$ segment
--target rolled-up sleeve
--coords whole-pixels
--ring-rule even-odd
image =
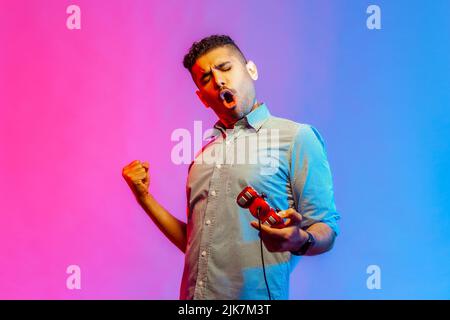
[[[336,210],[331,172],[326,153],[324,141],[318,131],[313,127],[305,124],[301,124],[292,142],[290,149],[290,166],[289,170],[290,180],[295,206],[297,211],[302,214],[303,218],[301,227],[305,229],[315,223],[320,222],[325,223],[335,231],[336,235],[339,234],[339,228],[337,222],[340,218],[340,214]]]

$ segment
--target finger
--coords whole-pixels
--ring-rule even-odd
[[[138,189],[139,191],[139,189],[142,190],[146,190],[146,185],[141,181],[137,181],[136,184],[135,184]]]
[[[140,175],[138,176],[144,176],[145,178],[146,173],[145,169],[141,168],[137,168],[132,171],[130,171],[128,172],[128,176],[133,177]]]
[[[128,173],[135,170],[137,168],[143,167],[139,160],[136,160],[134,161],[125,167],[123,169],[123,173],[127,174]]]
[[[294,212],[297,212],[292,208],[287,208],[289,209],[279,211],[278,214],[279,215],[283,217],[287,217]]]
[[[279,213],[279,214],[281,218],[286,219],[285,224],[286,226],[293,225],[300,225],[302,218],[301,214],[297,212],[293,209],[289,209],[287,210]]]
[[[258,230],[260,230],[260,224],[258,220],[254,220],[252,221],[251,222],[251,226]],[[267,225],[261,223],[261,229],[268,227]]]
[[[260,227],[259,221],[255,220],[254,221],[250,221],[252,222],[250,223],[252,227],[259,231],[258,236],[259,234],[259,237],[263,236],[267,237],[268,235],[269,237],[272,235],[267,232],[262,230],[266,230],[266,228],[271,228],[264,224],[261,224],[261,230]]]
[[[300,222],[297,221],[290,218],[284,218],[283,221],[283,223],[279,225],[277,225],[277,228],[280,229],[293,226],[300,226]]]
[[[137,169],[141,169],[145,170],[145,168],[144,168],[142,163],[140,162],[133,164],[132,166],[128,168],[128,170],[132,170],[132,171]]]
[[[135,165],[140,163],[140,161],[139,160],[135,160],[131,162],[127,167],[131,167]]]
[[[142,181],[143,180],[136,180],[135,185],[138,186],[144,186],[144,185]]]
[[[258,237],[261,238],[268,251],[273,252],[281,251],[280,250],[280,239],[278,236],[274,237],[270,234],[266,232],[262,231],[258,231]],[[258,221],[252,221],[251,224],[255,229],[259,230],[259,225]],[[262,225],[261,225],[262,228],[266,226]]]
[[[284,233],[285,232],[280,230],[282,229],[272,228],[272,227],[265,224],[261,224],[261,230],[259,227],[259,222],[257,221],[252,221],[251,224],[255,229],[260,230],[263,236],[267,236],[275,238],[283,238]]]
[[[251,226],[260,232],[258,232],[258,237],[261,238],[266,245],[266,246],[271,244],[273,241],[272,236],[265,232],[262,232],[259,227],[259,222],[257,221],[251,221]],[[265,225],[261,225],[262,228]]]
[[[148,169],[146,171],[145,179],[144,177],[143,183],[147,186],[149,185],[149,178],[150,180]]]
[[[135,182],[142,181],[146,178],[146,173],[144,172],[146,171],[134,174],[131,176],[131,180]]]
[[[256,229],[259,230],[260,228],[259,229],[259,225],[258,221],[251,221],[251,226]]]

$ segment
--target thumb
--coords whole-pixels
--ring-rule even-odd
[[[144,161],[142,164],[142,168],[143,166],[146,172],[146,175],[144,179],[143,178],[143,182],[148,188],[149,182],[149,165],[148,161]]]
[[[136,192],[136,196],[142,196],[148,194],[148,187],[147,183],[144,182],[140,180],[136,182],[135,187]]]
[[[148,188],[150,180],[149,173],[148,169],[146,169],[146,175],[144,179],[142,181],[143,184]]]
[[[286,226],[295,225],[300,225],[300,224],[302,220],[302,216],[297,212],[293,209],[291,208],[284,211],[279,212],[280,217],[285,220],[285,224]]]

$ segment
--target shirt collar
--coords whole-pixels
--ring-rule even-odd
[[[271,116],[269,111],[265,103],[262,103],[261,105],[252,111],[245,117],[247,120],[248,124],[252,127],[257,131],[258,131],[267,119]]]
[[[243,124],[247,124],[257,131],[259,130],[264,123],[271,115],[265,103],[262,103],[261,105],[253,110],[243,118],[236,122],[235,126],[239,126]],[[223,132],[226,129],[223,123],[219,120],[215,123],[214,128],[215,128]]]

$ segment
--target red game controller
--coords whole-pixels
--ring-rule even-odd
[[[270,207],[270,205],[266,202],[264,194],[260,195],[251,187],[247,186],[241,191],[236,200],[238,205],[243,208],[247,208],[254,217],[261,220],[261,223],[267,223],[275,228],[280,228],[284,227],[284,220],[276,213],[280,210],[276,210]]]

